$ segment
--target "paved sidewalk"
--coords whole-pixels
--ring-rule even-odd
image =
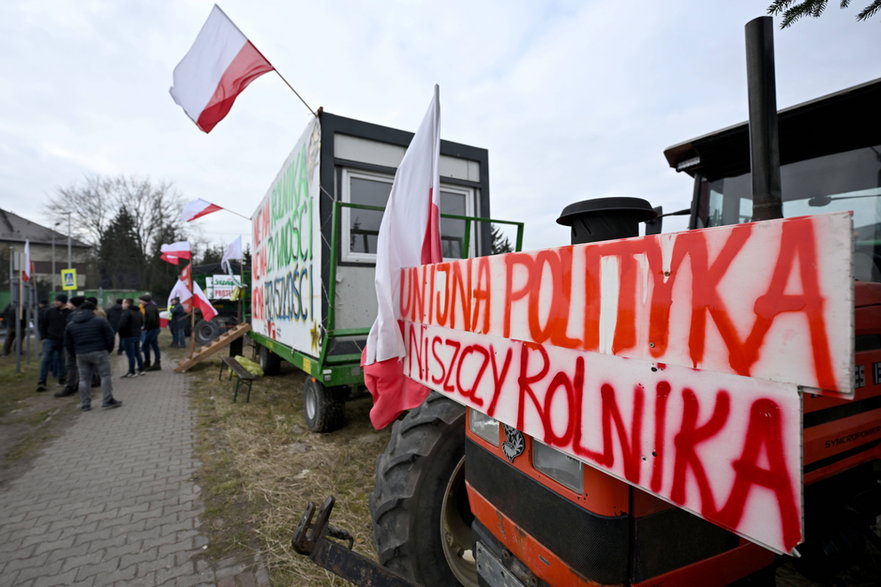
[[[191,480],[199,464],[194,457],[195,419],[189,408],[187,377],[173,372],[169,363],[161,371],[130,379],[119,379],[126,370],[121,357],[114,357],[114,396],[124,403],[119,409],[101,410],[99,388],[93,388],[92,412],[77,413],[78,421],[47,446],[29,471],[0,491],[0,586],[80,585],[85,586],[124,585],[269,585],[265,569],[252,573],[247,562],[228,560],[214,566],[198,556],[209,540],[200,531],[200,515],[203,511],[199,487]],[[74,402],[74,397],[56,400]]]

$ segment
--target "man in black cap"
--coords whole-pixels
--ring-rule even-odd
[[[141,303],[144,319],[143,329],[144,335],[142,346],[142,350],[144,355],[145,369],[148,371],[156,371],[161,369],[161,362],[160,351],[158,341],[161,325],[158,306],[149,294],[141,295],[139,299]],[[155,360],[151,365],[150,349],[154,350]]]
[[[123,403],[113,398],[110,357],[110,353],[114,345],[114,333],[107,320],[94,314],[95,306],[92,302],[84,302],[78,311],[73,314],[65,332],[65,346],[69,353],[75,353],[79,374],[80,409],[85,412],[91,410],[91,386],[92,374],[96,371],[100,376],[102,392],[102,407],[106,409],[119,407]]]
[[[66,384],[64,388],[53,395],[56,397],[66,397],[77,393],[79,385],[78,369],[75,356],[65,347]],[[85,297],[81,296],[74,296],[69,299],[67,307],[70,311],[67,315],[67,323],[70,324],[71,320],[80,310],[81,305],[85,302]]]
[[[50,371],[56,374],[60,383],[64,383],[65,379],[64,340],[64,333],[70,311],[67,307],[68,297],[64,294],[58,294],[55,299],[53,307],[48,308],[40,317],[39,330],[42,342],[42,357],[37,391],[45,391],[47,376]]]

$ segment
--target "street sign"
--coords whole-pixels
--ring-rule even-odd
[[[63,290],[73,290],[77,289],[77,282],[76,269],[61,269],[62,287]]]

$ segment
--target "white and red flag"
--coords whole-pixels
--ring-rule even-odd
[[[221,261],[221,268],[225,266],[226,270],[229,274],[233,274],[229,260],[243,260],[243,255],[241,235],[239,236],[228,244],[224,252]]]
[[[213,306],[197,282],[193,281],[193,291],[194,295],[192,300],[196,307],[202,312],[202,316],[204,320],[210,320],[218,314],[217,310]]]
[[[31,276],[32,270],[32,266],[30,253],[29,240],[26,240],[24,247],[24,255],[22,271],[23,271],[22,278],[23,276],[24,281],[29,281]]]
[[[182,222],[189,222],[205,215],[225,209],[217,205],[206,201],[202,199],[197,199],[187,203],[183,206],[180,218]]]
[[[376,430],[387,426],[403,411],[417,407],[429,393],[429,389],[404,376],[401,359],[405,354],[405,347],[399,323],[400,269],[407,267],[442,261],[439,225],[439,170],[440,130],[439,87],[435,86],[433,99],[397,170],[379,230],[375,274],[375,286],[378,305],[378,314],[371,328],[361,360],[366,384],[373,397],[374,404],[370,412],[371,421]]]
[[[175,265],[177,265],[180,259],[191,259],[191,251],[189,243],[186,241],[181,241],[170,244],[162,244],[160,248],[160,258],[165,261]]]
[[[173,85],[170,89],[171,96],[200,129],[207,133],[228,113],[238,95],[256,78],[275,69],[241,32],[219,7],[215,5],[192,46],[173,72]]]
[[[178,298],[181,303],[187,302],[192,296],[192,294],[186,284],[180,279],[178,279],[175,285],[169,293],[168,296],[167,306],[170,306],[172,298]]]

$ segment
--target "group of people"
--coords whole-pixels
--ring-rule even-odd
[[[80,392],[80,410],[87,411],[91,410],[91,388],[94,382],[102,387],[102,408],[117,408],[123,403],[113,397],[110,356],[116,346],[119,354],[126,352],[128,359],[128,369],[124,377],[133,377],[161,369],[161,356],[158,340],[161,325],[158,307],[150,295],[141,296],[137,306],[131,298],[119,300],[105,311],[97,305],[97,298],[78,296],[68,298],[64,293],[55,297],[52,307],[41,309],[38,320],[38,329],[42,345],[42,355],[37,391],[45,391],[49,373],[53,374],[64,388],[55,393],[55,397],[65,397]]]

